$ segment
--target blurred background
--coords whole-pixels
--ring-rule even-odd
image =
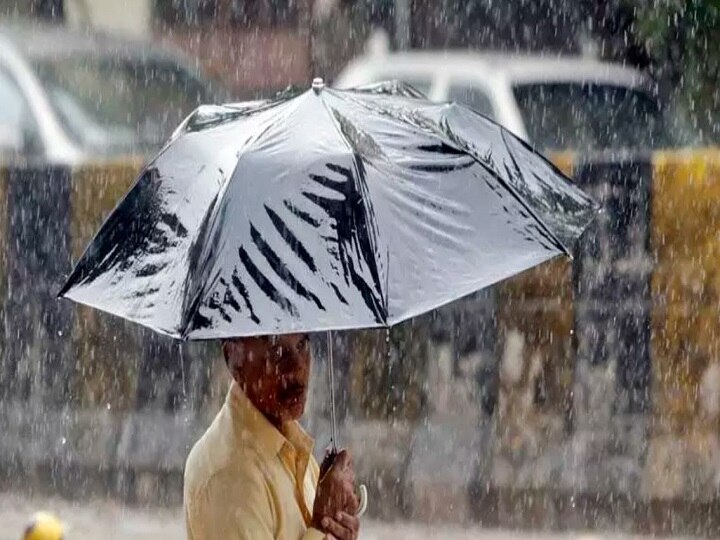
[[[67,538],[84,538],[99,526],[112,538],[182,536],[182,472],[186,453],[214,416],[229,384],[217,344],[178,344],[113,318],[54,298],[91,236],[143,166],[198,104],[269,98],[289,86],[307,86],[316,75],[341,88],[390,79],[405,80],[433,100],[462,102],[495,120],[540,149],[605,209],[586,233],[572,262],[554,262],[386,332],[356,332],[336,336],[341,442],[353,450],[358,473],[372,493],[367,537],[522,537],[521,531],[623,531],[627,533],[715,536],[720,529],[720,197],[720,1],[707,0],[0,0],[0,359],[0,526],[0,538],[19,538],[24,514],[45,505],[56,509],[75,528]],[[321,452],[330,439],[324,349],[318,340],[312,398],[305,420]]]

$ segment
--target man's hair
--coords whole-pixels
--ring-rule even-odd
[[[226,364],[231,370],[233,366],[230,365],[230,358],[228,357],[227,350],[225,346],[226,343],[229,343],[235,346],[244,346],[245,340],[255,338],[243,337],[239,337],[237,338],[227,338],[222,340],[221,344]],[[255,339],[259,339],[270,340],[274,345],[277,336],[269,335],[271,336],[260,336]]]

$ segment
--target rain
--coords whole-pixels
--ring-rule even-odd
[[[244,394],[224,340],[230,337],[309,332],[312,363],[301,425],[314,441],[313,458],[323,464],[327,449],[351,451],[357,497],[365,485],[368,510],[358,518],[360,539],[699,538],[720,536],[720,63],[720,2],[706,0],[0,0],[0,457],[0,539],[190,538],[188,455],[235,393]],[[302,530],[319,528],[312,505],[290,494]],[[244,492],[227,510],[251,504]],[[311,485],[319,493],[327,469]]]

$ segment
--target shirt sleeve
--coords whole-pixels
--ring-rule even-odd
[[[194,540],[274,540],[276,519],[272,495],[262,476],[261,471],[244,470],[238,471],[217,473],[188,504],[188,521]],[[317,529],[309,528],[303,536],[303,540],[323,540],[324,534]]]
[[[303,540],[324,540],[325,536],[322,532],[318,530],[313,528],[309,528],[306,532],[303,538]]]

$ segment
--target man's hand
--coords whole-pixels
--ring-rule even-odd
[[[360,522],[358,517],[343,512],[339,512],[334,519],[327,517],[322,519],[323,532],[326,532],[325,540],[357,540],[359,533]]]
[[[360,504],[354,489],[355,476],[350,455],[346,450],[342,450],[336,455],[328,454],[321,467],[321,477],[317,487],[312,519],[312,526],[326,533],[332,534],[339,540],[356,540],[359,528],[359,521],[355,516]]]

